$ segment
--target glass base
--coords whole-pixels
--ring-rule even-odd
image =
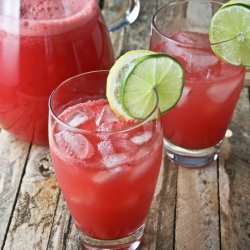
[[[218,153],[220,149],[222,142],[223,141],[220,142],[216,145],[212,147],[203,149],[195,150],[186,149],[175,145],[169,141],[165,138],[164,139],[164,145],[168,158],[173,162],[179,165],[181,165],[185,167],[193,168],[197,168],[207,166],[218,158]]]
[[[110,240],[101,240],[93,238],[82,233],[81,234],[81,239],[83,246],[84,244],[85,249],[92,250],[99,250],[106,249],[104,250],[113,249],[121,249],[134,250],[138,248],[141,242],[145,226],[146,225],[143,225],[133,233],[126,237],[120,239]]]

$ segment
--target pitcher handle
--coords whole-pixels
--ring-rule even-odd
[[[108,24],[108,28],[109,32],[114,32],[128,25],[133,23],[137,18],[139,14],[140,10],[140,1],[138,0],[129,0],[129,6],[125,13],[120,17],[120,19],[113,23],[109,25]]]

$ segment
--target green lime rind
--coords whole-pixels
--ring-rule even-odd
[[[248,4],[240,3],[234,3],[232,4],[228,5],[224,5],[219,9],[229,8],[227,7],[236,6],[240,6],[250,9],[250,6]]]
[[[241,5],[247,7],[249,7],[250,5],[250,0],[230,0],[232,1],[225,2],[222,6],[221,8],[223,8],[234,5]]]
[[[159,108],[161,113],[165,113],[176,105],[181,96],[184,84],[184,71],[182,65],[175,59],[165,54],[151,54],[139,58],[130,66],[120,88],[120,100],[124,111],[130,116],[136,119],[145,119],[153,110],[157,102],[157,96],[154,91],[157,90],[159,101]]]
[[[218,57],[227,62],[235,65],[250,66],[250,8],[244,4],[234,3],[236,4],[229,5],[224,8],[222,8],[216,12],[212,19],[210,29],[209,36],[212,48],[214,52]]]

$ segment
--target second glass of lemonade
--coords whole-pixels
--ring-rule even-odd
[[[150,45],[150,49],[154,51],[167,53],[175,58],[183,65],[185,73],[184,87],[182,95],[180,100],[174,108],[161,117],[164,133],[164,144],[169,158],[179,164],[190,167],[199,167],[207,165],[216,159],[219,150],[227,129],[242,88],[245,75],[245,68],[226,63],[216,57],[211,48],[208,36],[211,19],[214,13],[221,7],[221,3],[214,1],[179,1],[173,2],[159,9],[153,18],[152,27],[152,35]]]

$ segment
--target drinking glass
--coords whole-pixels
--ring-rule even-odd
[[[57,86],[64,80],[77,74],[89,71],[101,69],[108,69],[113,65],[114,61],[113,52],[108,30],[96,0],[60,0],[52,1],[46,0],[42,1],[38,0],[18,0],[14,1],[2,0],[0,4],[0,114],[0,126],[19,138],[27,141],[31,141],[36,144],[47,144],[48,140],[48,131],[47,127],[48,115],[48,99],[53,89]],[[131,8],[126,15],[121,17],[121,21],[124,25],[124,18],[130,20],[129,17],[134,15],[134,8],[138,8],[138,1],[130,0]]]
[[[153,196],[162,159],[163,135],[158,113],[158,104],[144,120],[138,121],[122,122],[114,115],[106,101],[104,86],[106,82],[108,71],[96,71],[82,74],[64,81],[52,94],[49,100],[49,141],[52,160],[59,184],[75,224],[81,233],[82,242],[87,249],[136,249],[140,243],[143,233],[146,218]]]
[[[178,1],[167,4],[157,11],[152,20],[152,34],[150,44],[150,49],[154,51],[167,53],[172,56],[182,64],[184,68],[184,87],[182,95],[176,106],[171,110],[161,117],[164,134],[164,144],[168,157],[176,163],[189,167],[199,167],[207,165],[217,159],[218,153],[220,148],[241,91],[245,74],[245,68],[228,64],[216,57],[211,48],[208,35],[211,18],[216,11],[220,8],[222,3],[214,1],[191,1]],[[225,43],[231,41],[220,41],[220,44]]]

